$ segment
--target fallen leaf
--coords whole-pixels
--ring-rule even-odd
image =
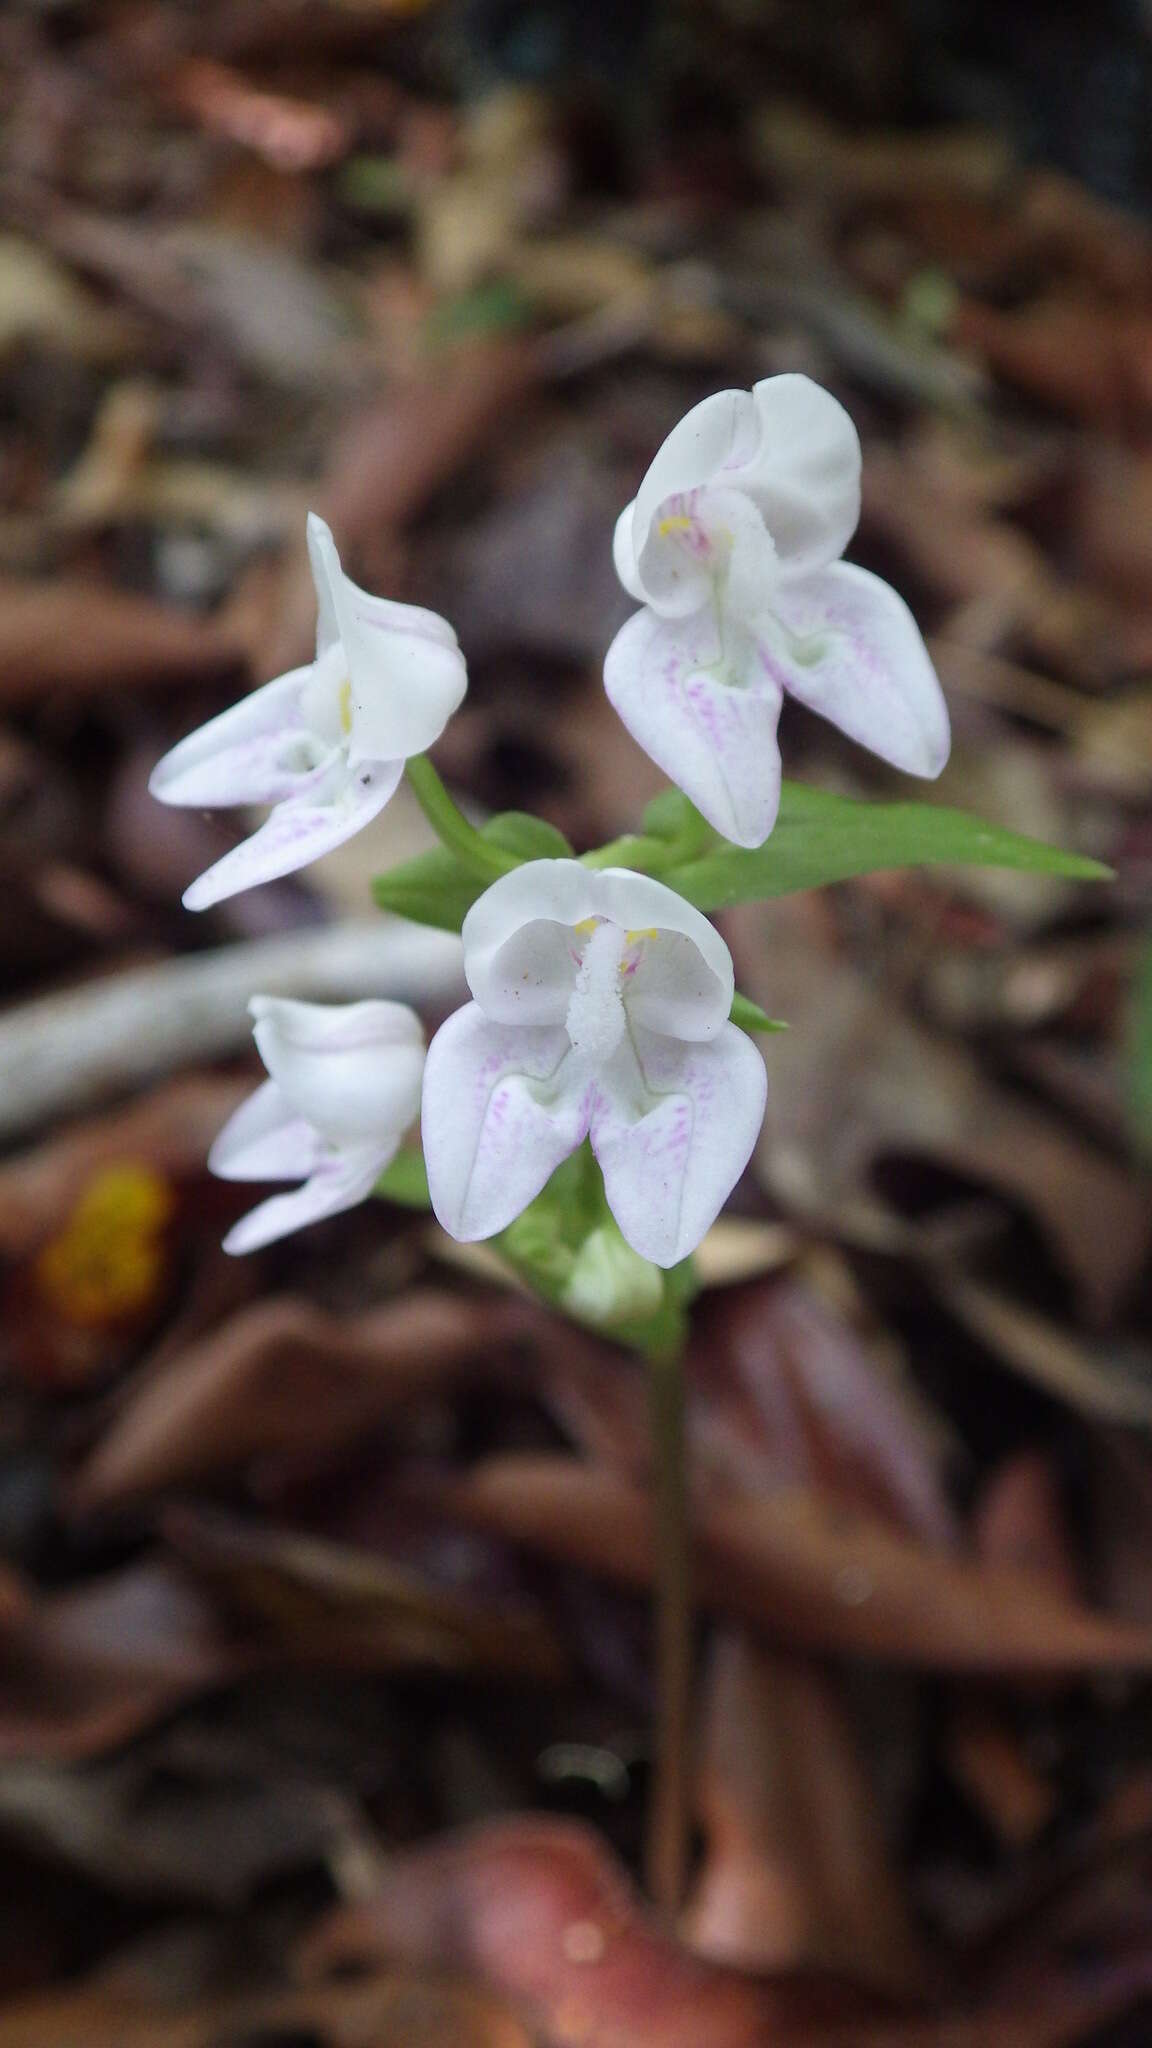
[[[557,1682],[565,1676],[567,1659],[560,1641],[539,1611],[527,1605],[501,1607],[438,1585],[387,1558],[293,1530],[245,1522],[216,1511],[173,1508],[164,1518],[165,1537],[188,1567],[210,1587],[220,1607],[240,1617],[277,1656],[330,1668],[385,1669],[427,1668],[466,1675],[509,1674],[537,1682]]]
[[[1119,1972],[1105,1987],[1047,1980],[1041,1991],[991,2011],[901,2018],[861,1992],[808,1975],[769,1982],[695,1958],[641,1905],[619,1867],[592,1832],[567,1824],[523,1818],[501,1822],[394,1859],[379,1895],[363,1904],[337,1910],[305,1944],[300,1963],[306,1973],[398,1961],[416,1969],[471,1970],[539,2023],[541,2048],[1074,2048],[1092,2023],[1130,2004],[1148,1984],[1147,1964]],[[66,2048],[63,2042],[10,2043],[0,2030],[0,2048]]]
[[[44,692],[54,690],[80,696],[145,688],[171,688],[179,682],[241,686],[246,672],[244,650],[229,625],[98,583],[56,576],[42,581],[0,578],[0,698],[8,706],[35,704]]]
[[[697,1809],[707,1839],[703,1862],[687,1911],[684,1928],[694,1950],[718,1961],[756,1970],[817,1966],[904,1996],[924,1989],[927,1966],[882,1836],[876,1798],[839,1685],[833,1673],[809,1661],[773,1655],[744,1635],[725,1631],[713,1644],[707,1681]]]
[[[418,1966],[475,1970],[503,1995],[523,2004],[541,2021],[548,2044],[568,2048],[760,2048],[797,2038],[823,2039],[816,2027],[820,2000],[784,1987],[765,1987],[693,1957],[644,1910],[623,1873],[591,1832],[570,1824],[525,1818],[508,1820],[395,1860],[385,1890],[365,1905],[336,1912],[306,1945],[303,1961],[308,1972],[395,1959]],[[803,2037],[794,2030],[807,2005],[814,2032]]]
[[[316,1464],[406,1402],[472,1379],[506,1324],[502,1302],[428,1290],[416,1291],[357,1315],[337,1316],[298,1296],[271,1297],[243,1308],[229,1321],[134,1383],[74,1485],[76,1503],[90,1510],[279,1456]]]
[[[733,1615],[800,1648],[866,1657],[935,1669],[1012,1676],[1067,1676],[1091,1670],[1152,1669],[1152,1630],[1066,1600],[1033,1574],[933,1553],[817,1494],[795,1489],[765,1496],[731,1495],[697,1501],[693,1525],[699,1590],[706,1607]],[[652,1579],[652,1513],[646,1494],[622,1475],[566,1458],[511,1456],[489,1460],[460,1481],[443,1481],[436,1495],[443,1510],[547,1556],[629,1586],[648,1588]]]
[[[1152,1356],[1134,1347],[1101,1340],[1084,1340],[1001,1293],[963,1277],[937,1273],[934,1284],[943,1303],[996,1358],[1078,1412],[1097,1419],[1152,1429]]]
[[[252,1655],[221,1625],[209,1604],[188,1576],[160,1560],[148,1560],[33,1604],[4,1632],[5,1675],[0,1704],[0,1757],[84,1758],[122,1743],[181,1701],[235,1677],[252,1666]]]
[[[208,2003],[192,2008],[151,1998],[113,1982],[30,2002],[0,2015],[0,2048],[224,2048],[224,2044],[308,2043],[319,2048],[538,2048],[515,2013],[485,1993],[469,1987],[390,1974],[361,1982],[323,1985]]]
[[[900,1006],[895,992],[867,979],[832,949],[811,901],[740,909],[728,927],[742,985],[791,1023],[765,1050],[771,1079],[766,1117],[756,1157],[761,1177],[790,1214],[873,1249],[913,1252],[925,1245],[919,1226],[880,1197],[874,1175],[881,1159],[897,1156],[931,1160],[1027,1209],[1047,1232],[1093,1320],[1106,1321],[1131,1288],[1152,1237],[1152,1215],[1143,1190],[1123,1168],[1031,1102],[991,1083],[965,1048],[933,1038]]]
[[[245,1079],[193,1075],[174,1080],[122,1108],[84,1121],[75,1121],[64,1131],[0,1165],[0,1253],[9,1258],[27,1257],[75,1205],[85,1185],[102,1169],[123,1162],[144,1163],[173,1180],[202,1173],[209,1145],[249,1088]]]

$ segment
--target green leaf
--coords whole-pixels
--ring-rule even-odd
[[[373,897],[378,907],[419,923],[458,933],[470,906],[483,891],[485,884],[464,870],[453,854],[442,848],[436,848],[372,879]]]
[[[1083,880],[1108,880],[1113,872],[1100,862],[1055,848],[960,811],[930,804],[861,802],[799,784],[784,783],[777,827],[762,847],[746,850],[728,844],[666,872],[662,878],[698,908],[707,911],[744,901],[768,899],[873,872],[909,866],[944,864],[1004,867]]]
[[[425,1163],[422,1152],[417,1145],[401,1150],[378,1179],[373,1192],[378,1197],[386,1199],[402,1207],[429,1211],[431,1207]]]
[[[373,896],[378,907],[417,922],[452,931],[459,931],[467,912],[488,885],[466,870],[449,850],[439,846],[373,879]],[[542,858],[572,858],[572,849],[562,833],[545,821],[520,811],[494,815],[481,829],[481,835],[523,861]]]
[[[488,838],[523,861],[545,858],[574,858],[573,850],[568,840],[555,826],[531,814],[517,811],[511,811],[494,815],[481,829],[481,836]]]
[[[788,1024],[771,1017],[755,1002],[737,991],[734,997],[730,1012],[730,1021],[746,1031],[766,1033],[775,1033],[787,1030]]]

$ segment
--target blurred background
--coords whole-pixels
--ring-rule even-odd
[[[10,0],[0,17],[0,1141],[0,2043],[5,2048],[928,2048],[1135,2048],[1152,2038],[1152,952],[1152,30],[1138,0],[997,7],[914,0]],[[603,699],[601,658],[629,607],[611,570],[611,525],[668,429],[700,396],[802,369],[846,402],[865,441],[864,515],[852,551],[912,603],[946,684],[956,739],[939,798],[1111,862],[1113,888],[977,870],[888,874],[726,917],[740,985],[792,1028],[767,1042],[771,1100],[760,1151],[703,1255],[690,1361],[700,1619],[693,1882],[681,1926],[658,1923],[639,1887],[652,1710],[645,1386],[636,1362],[510,1291],[412,1212],[366,1207],[243,1262],[218,1245],[251,1196],[207,1177],[207,1144],[256,1076],[244,1004],[254,988],[321,998],[401,994],[434,1024],[459,997],[455,942],[371,912],[370,875],[428,843],[404,792],[371,830],[308,873],[190,917],[179,893],[243,828],[149,800],[148,769],[177,736],[310,653],[314,623],[302,515],[323,512],[357,581],[448,615],[469,655],[471,691],[436,760],[470,809],[535,808],[585,847],[629,828],[659,781]],[[847,794],[922,794],[792,706],[782,728],[788,772]]]

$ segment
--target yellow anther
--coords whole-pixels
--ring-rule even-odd
[[[343,732],[348,736],[351,732],[352,720],[351,683],[350,678],[345,678],[339,689],[338,697],[340,721]]]
[[[629,930],[625,933],[628,944],[633,944],[642,939],[657,939],[659,935],[658,928],[645,928],[647,929]]]
[[[575,933],[585,936],[591,935],[597,928],[599,919],[594,916],[590,916],[574,925],[572,929]]]
[[[665,537],[672,532],[687,532],[692,529],[694,522],[688,515],[669,515],[659,520],[657,530],[659,537]]]

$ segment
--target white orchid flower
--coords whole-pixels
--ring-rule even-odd
[[[358,1204],[368,1196],[418,1116],[425,1047],[420,1018],[404,1004],[376,999],[339,1007],[257,995],[250,1003],[256,1043],[270,1077],[236,1111],[216,1138],[209,1155],[209,1168],[222,1178],[237,1181],[304,1180],[301,1188],[265,1201],[240,1220],[223,1241],[231,1253],[250,1252],[304,1226]]]
[[[157,764],[150,781],[151,794],[169,804],[210,808],[243,804],[274,806],[264,824],[193,882],[182,899],[189,909],[201,910],[236,892],[295,871],[347,840],[379,814],[401,780],[405,760],[433,744],[464,697],[467,671],[452,626],[432,612],[366,594],[343,573],[331,531],[317,515],[308,515],[307,537],[318,607],[316,660],[263,686],[180,742]]]
[[[605,663],[606,693],[635,739],[721,834],[743,847],[763,844],[776,821],[781,773],[776,729],[785,690],[900,770],[929,778],[940,774],[951,740],[945,701],[918,627],[900,596],[877,576],[839,560],[858,522],[861,448],[851,417],[831,395],[804,376],[785,373],[744,389],[715,393],[690,411],[667,438],[617,525],[614,546],[616,569],[626,589],[645,606],[616,634]]]
[[[680,896],[653,879],[620,869],[592,872],[573,860],[541,860],[524,865],[496,881],[469,911],[463,926],[466,977],[475,999],[445,1022],[428,1049],[423,1096],[422,1133],[432,1204],[444,1228],[459,1241],[487,1238],[507,1226],[541,1190],[557,1166],[589,1136],[604,1177],[607,1201],[626,1241],[643,1257],[665,1268],[688,1256],[708,1230],[750,1157],[762,1119],[766,1089],[764,1062],[750,1040],[728,1021],[734,986],[730,952],[715,928]]]

